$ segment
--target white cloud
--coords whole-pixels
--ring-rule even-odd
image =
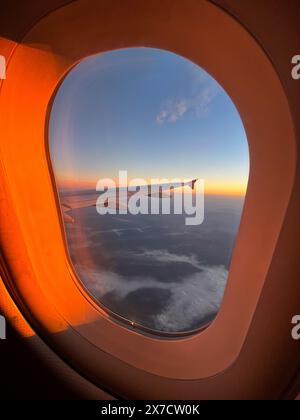
[[[157,116],[155,121],[159,124],[166,122],[175,122],[180,118],[186,113],[188,109],[188,105],[186,101],[187,100],[169,101],[171,100],[167,101],[165,105],[161,111]]]
[[[153,262],[166,263],[185,263],[189,264],[198,269],[202,269],[202,266],[194,254],[189,255],[170,253],[168,250],[162,249],[160,250],[146,250],[138,254],[134,254],[135,257],[141,257],[144,259],[149,259]]]
[[[165,331],[181,331],[190,329],[194,322],[200,322],[210,316],[214,315],[218,310],[223,296],[228,274],[227,270],[222,266],[202,266],[195,256],[178,255],[163,251],[146,251],[142,254],[146,258],[152,258],[154,262],[156,261],[168,263],[181,262],[187,262],[198,268],[200,271],[182,278],[180,282],[165,282],[159,281],[150,276],[146,277],[137,276],[130,279],[126,278],[115,272],[86,269],[85,267],[77,265],[76,270],[86,286],[94,296],[100,300],[105,294],[113,292],[116,299],[123,299],[132,292],[147,288],[152,288],[165,289],[171,291],[171,298],[167,301],[166,306],[159,314],[154,314],[153,321],[153,327],[158,330]]]
[[[92,292],[101,302],[101,299],[105,294],[113,292],[116,298],[121,299],[125,298],[129,294],[134,291],[148,287],[160,287],[160,283],[150,277],[149,278],[145,277],[142,278],[138,277],[132,278],[129,280],[115,272],[107,270],[97,270],[87,269],[83,266],[77,265],[75,267],[78,274],[90,292]]]
[[[227,270],[222,266],[202,267],[202,271],[189,276],[185,278],[172,289],[172,296],[166,308],[159,314],[155,318],[155,325],[158,330],[167,331],[182,331],[190,328],[194,323],[213,315],[218,311],[222,300],[228,274]]]
[[[188,109],[188,105],[184,99],[176,101],[170,101],[172,100],[167,101],[156,118],[156,123],[161,124],[165,122],[175,122],[181,117],[185,114]]]
[[[175,99],[171,100],[167,100],[163,105],[159,113],[156,118],[156,122],[159,124],[167,123],[174,123],[178,120],[189,111],[193,111],[197,117],[201,117],[207,115],[210,105],[214,99],[217,95],[219,90],[217,85],[211,84],[204,87],[203,86],[193,95],[188,98]]]

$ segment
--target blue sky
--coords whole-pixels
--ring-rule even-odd
[[[179,56],[169,52],[147,48],[132,48],[108,52],[87,58],[72,69],[64,80],[55,98],[50,120],[50,151],[56,177],[61,184],[95,184],[99,178],[117,178],[119,170],[128,170],[129,178],[174,178],[201,178],[205,180],[208,192],[219,192],[234,193],[245,190],[247,182],[249,166],[248,144],[242,122],[236,109],[230,98],[217,82],[198,66]]]

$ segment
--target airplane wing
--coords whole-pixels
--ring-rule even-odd
[[[128,203],[121,199],[124,197],[129,198],[134,194],[141,195],[145,195],[149,197],[157,197],[159,198],[168,197],[166,193],[167,191],[188,186],[194,189],[197,179],[193,179],[188,181],[170,183],[154,184],[145,185],[130,187],[130,190],[126,187],[117,188],[105,191],[107,197],[110,193],[112,197],[119,197],[115,200],[110,198],[109,203],[104,203],[104,207],[118,208],[127,208]],[[60,192],[60,202],[64,221],[67,223],[74,223],[75,219],[69,214],[72,209],[86,208],[96,206],[97,200],[102,193],[98,191],[94,192],[85,191],[77,192],[68,192]]]

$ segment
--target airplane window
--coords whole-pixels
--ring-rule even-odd
[[[231,257],[239,226],[248,181],[249,157],[247,140],[242,121],[231,99],[220,85],[204,70],[190,61],[171,52],[149,48],[129,48],[95,55],[85,59],[73,68],[63,80],[54,99],[49,122],[49,141],[50,153],[61,209],[69,255],[79,279],[97,302],[110,313],[136,327],[159,333],[173,334],[188,333],[206,326],[213,320],[219,310],[227,280]]]

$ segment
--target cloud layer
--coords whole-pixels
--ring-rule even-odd
[[[137,254],[140,258],[143,254],[143,258],[151,259],[155,262],[170,264],[177,262],[183,262],[188,263],[200,270],[193,274],[183,277],[180,282],[162,282],[150,276],[139,276],[128,278],[113,271],[103,270],[91,270],[79,265],[76,266],[76,270],[86,286],[95,297],[101,301],[104,295],[112,292],[116,301],[124,299],[131,293],[144,289],[154,288],[167,290],[171,292],[171,296],[166,303],[165,308],[158,313],[153,313],[152,324],[153,328],[157,330],[171,332],[188,330],[195,327],[195,325],[200,326],[217,313],[222,300],[228,274],[227,270],[222,266],[202,266],[195,256],[179,255],[171,253],[165,250],[160,250],[156,251],[145,251],[141,254]]]

